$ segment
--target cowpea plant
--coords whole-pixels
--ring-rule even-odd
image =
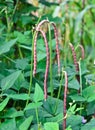
[[[36,75],[37,61],[37,54],[36,49],[37,39],[38,33],[39,31],[42,35],[42,36],[44,39],[45,44],[46,48],[46,54],[47,58],[46,63],[46,69],[44,79],[44,97],[46,101],[47,98],[47,80],[49,68],[49,66],[50,60],[49,62],[50,58],[49,49],[47,40],[46,35],[44,31],[42,31],[41,27],[44,23],[51,24],[54,28],[54,32],[56,43],[56,52],[57,56],[58,68],[58,73],[60,76],[60,59],[59,48],[58,33],[56,26],[54,22],[51,22],[47,20],[42,20],[36,27],[35,29],[36,33],[35,31],[34,44],[34,51],[33,49],[34,53],[34,64],[33,75],[35,76]]]
[[[95,130],[95,64],[93,64],[95,57],[95,40],[94,36],[95,30],[95,16],[94,18],[95,10],[95,0],[81,0],[74,0],[54,1],[50,2],[41,0],[36,0],[32,2],[29,0],[0,0],[0,130],[61,130],[65,129],[68,130]],[[74,47],[72,50],[77,54],[73,54],[75,65],[76,73],[72,68],[71,61],[68,66],[68,60],[70,61],[71,57],[67,57],[68,53],[68,48],[65,48],[64,44],[67,45],[68,41],[72,41]],[[68,97],[67,94],[66,85],[64,74],[67,72],[60,71],[60,63],[68,73]],[[56,68],[55,59],[52,57],[55,56],[55,52],[54,47],[56,47],[56,57],[58,65],[58,76],[54,75]],[[39,50],[36,52],[36,45],[34,50],[33,43],[38,41],[39,44],[42,40],[46,42],[39,45]],[[60,49],[60,54],[65,54],[60,58],[58,46],[59,46],[58,33],[59,29],[60,35],[60,45],[64,45]],[[48,94],[48,98],[47,97],[47,86],[48,82],[47,79],[49,72],[50,86],[48,89],[51,94]],[[31,26],[34,26],[36,24],[37,25],[32,36],[31,34]],[[34,63],[35,69],[33,72],[33,58],[37,59],[37,55],[39,55],[39,61],[35,60]],[[44,20],[39,23],[39,15],[42,19],[47,18],[50,20]],[[76,48],[77,43],[81,43],[85,49],[85,61],[84,58],[84,51],[83,47],[79,44]],[[44,80],[44,93],[40,85],[42,84],[42,80]],[[48,26],[46,31],[44,33],[44,29],[44,24]],[[46,66],[45,74],[43,79],[43,74],[44,66]],[[36,3],[37,7],[33,6],[32,3]],[[80,88],[80,93],[75,92]],[[31,49],[31,38],[32,40],[32,52]],[[58,26],[58,30],[56,28],[55,22]],[[46,56],[46,65],[44,62]],[[37,73],[36,72],[37,67],[39,69]],[[35,52],[38,53],[34,56],[34,52]],[[42,44],[46,44],[44,48]],[[58,77],[60,73],[62,76]],[[55,43],[56,42],[56,46],[53,46]],[[76,58],[80,56],[80,59]],[[44,98],[48,100],[44,101]],[[42,38],[38,35],[40,34]],[[58,2],[59,4],[55,4]],[[36,76],[36,78],[32,76]],[[77,79],[79,82],[78,84]]]

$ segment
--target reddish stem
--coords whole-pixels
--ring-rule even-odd
[[[40,29],[41,25],[43,25],[45,23],[49,23],[49,21],[48,20],[44,20],[42,21],[37,25],[36,30],[35,36],[34,39],[34,66],[33,73],[34,77],[36,74],[37,60],[36,47],[38,32],[40,31],[44,39],[45,44],[46,48],[47,59],[46,64],[46,68],[44,80],[44,87],[45,101],[47,97],[47,84],[46,86],[47,81],[49,66],[49,50],[48,43],[46,37],[45,32],[44,32]],[[54,28],[54,32],[56,43],[56,51],[58,63],[58,73],[60,76],[60,58],[59,49],[58,44],[59,46],[58,35],[58,31],[55,24],[52,22],[50,23],[52,24]]]
[[[71,43],[69,43],[70,49],[71,47],[73,57],[74,63],[76,70],[77,74],[79,71],[79,65],[76,58],[76,53],[74,47]],[[76,76],[78,82],[80,83],[80,78],[78,73]],[[79,88],[78,93],[80,93],[80,89]]]
[[[41,30],[40,31],[44,39],[44,41],[46,48],[46,53],[47,57],[46,62],[46,69],[44,79],[44,95],[45,101],[47,98],[47,81],[49,68],[49,59],[50,61],[49,55],[50,57],[49,53],[49,49],[48,44],[45,33]]]
[[[44,97],[46,101],[47,97],[47,82],[49,67],[49,49],[48,44],[45,33],[41,30],[39,28],[39,33],[40,31],[44,39],[44,41],[46,48],[46,53],[47,57],[46,62],[46,69],[44,79]],[[36,32],[34,40],[34,68],[33,73],[34,77],[36,74],[37,60],[36,47],[37,38],[38,32]]]
[[[36,48],[37,39],[38,33],[38,32],[35,33],[34,42],[34,63],[33,76],[37,75],[36,74],[37,59]]]
[[[41,26],[45,23],[49,23],[49,21],[47,20],[43,20],[37,25],[36,30],[37,31],[39,31]]]
[[[69,43],[70,49],[71,47],[73,57],[74,63],[76,70],[76,72],[79,72],[79,66],[77,62],[76,55],[76,53],[74,47],[71,43]]]
[[[40,29],[41,25],[45,23],[49,23],[49,21],[47,20],[43,20],[37,25],[36,30],[36,31],[34,39],[34,63],[33,76],[37,75],[36,74],[37,61],[37,55],[36,52],[37,54],[36,49],[36,45],[37,41],[38,31],[40,31]]]

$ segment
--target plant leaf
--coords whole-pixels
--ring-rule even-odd
[[[28,130],[29,127],[33,119],[33,116],[28,117],[21,125],[20,124],[19,130]]]
[[[23,94],[25,93],[21,94],[12,94],[8,95],[8,97],[13,99],[20,100],[26,100],[30,99],[29,95],[27,94]]]
[[[0,55],[9,51],[12,46],[16,43],[17,39],[13,39],[15,40],[12,40],[8,42],[5,43],[4,41],[4,43],[0,45]]]
[[[34,102],[38,102],[44,99],[44,94],[40,86],[38,85],[40,84],[36,84],[35,91],[33,96],[33,100]]]
[[[24,116],[24,112],[22,111],[18,111],[14,108],[11,108],[6,111],[8,112],[4,112],[6,113],[2,116],[0,116],[0,118],[12,118]]]
[[[28,60],[26,59],[17,59],[16,62],[16,68],[23,70],[25,69],[28,64]]]
[[[48,122],[44,124],[44,126],[45,130],[59,130],[59,126],[58,123],[54,122]]]
[[[95,129],[95,119],[92,119],[92,120],[83,126],[82,125],[81,130],[90,130]]]
[[[7,97],[4,101],[0,103],[0,111],[2,111],[5,107],[7,104],[9,100],[9,97]]]
[[[80,86],[77,80],[75,79],[71,79],[73,80],[70,80],[68,84],[68,88],[70,88],[74,89],[79,90]]]
[[[71,95],[70,98],[73,100],[77,101],[84,102],[86,99],[80,95],[76,94],[75,95]]]
[[[35,103],[30,103],[26,106],[24,110],[35,109],[39,107],[43,104],[42,102],[39,102]]]
[[[94,94],[95,96],[95,86],[90,86],[86,88],[85,88],[82,93],[84,94],[82,94],[84,98],[85,97],[88,101],[89,98],[89,102],[91,100],[92,102],[93,97],[95,100]],[[92,96],[92,100],[91,98]]]
[[[88,5],[87,7],[78,14],[76,18],[75,29],[75,33],[77,33],[79,31],[80,27],[79,25],[84,15],[89,9],[94,8],[95,8],[95,5]]]
[[[95,112],[95,99],[94,101],[87,104],[87,114],[88,116],[94,114]]]
[[[16,124],[15,119],[6,119],[5,122],[4,121],[1,125],[0,123],[0,130],[19,130],[16,128]]]
[[[12,87],[15,82],[20,75],[21,73],[21,71],[17,71],[13,73],[1,80],[1,86],[2,90],[6,90]]]

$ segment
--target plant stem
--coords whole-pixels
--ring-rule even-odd
[[[36,117],[38,126],[39,128],[39,122],[38,113],[38,109],[37,108],[35,109],[36,115]]]
[[[12,19],[16,11],[17,7],[19,3],[19,0],[17,0],[17,1],[12,14]]]
[[[82,97],[82,79],[81,75],[82,77],[81,68],[81,59],[80,57],[79,64],[79,71],[80,83],[80,94]],[[82,107],[82,103],[80,103],[80,108]],[[81,108],[80,111],[80,116],[82,112]]]
[[[85,58],[85,54],[84,47],[80,44],[78,44],[75,49],[75,50],[79,48],[81,49],[81,59],[84,59]]]
[[[60,85],[58,91],[57,99],[60,99],[59,98],[61,91],[63,78],[63,72],[61,76]],[[58,100],[56,102],[55,108],[55,112],[56,112],[58,105]]]
[[[4,57],[13,63],[16,63],[14,60],[7,56],[3,54]]]
[[[44,41],[46,49],[46,68],[44,78],[44,98],[46,101],[47,97],[47,81],[49,68],[50,58],[49,49],[47,39],[45,34],[44,31],[40,30],[39,30],[41,33],[44,39]]]
[[[35,30],[34,35],[32,30],[32,32],[32,36],[33,36],[32,40],[32,44],[31,48],[32,46],[31,51],[31,63],[30,76],[30,83],[28,93],[29,97],[31,92],[32,87],[32,83],[33,73],[32,67],[33,69],[33,64],[34,50],[34,43],[35,37],[37,32]],[[26,101],[26,107],[28,105],[29,99]],[[40,20],[41,18],[40,16],[37,23],[37,25]]]
[[[75,67],[77,74],[79,71],[79,66],[77,62],[76,53],[74,47],[70,42],[69,45],[72,51],[72,54]]]
[[[82,97],[82,79],[81,75],[82,77],[81,66],[81,58],[79,61],[79,70],[80,82],[80,93]]]
[[[53,85],[52,72],[52,41],[51,34],[50,25],[48,26],[49,30],[49,36],[50,48],[50,82],[51,92],[51,96],[53,96]]]
[[[58,124],[60,122],[67,118],[67,113],[66,116],[58,120],[57,121]]]
[[[64,130],[66,129],[66,117],[65,119],[66,115],[66,111],[67,107],[66,109],[67,105],[66,106],[67,99],[67,95],[68,83],[68,76],[66,71],[63,71],[63,72],[65,75],[65,83],[64,96],[64,100],[63,104],[64,108],[63,113],[64,116],[63,129]]]
[[[30,77],[30,83],[28,93],[29,97],[31,92],[32,87],[32,83],[33,73],[32,67],[33,69],[33,62],[34,50],[34,40],[36,33],[36,31],[35,31],[33,36],[32,43],[32,47],[31,51],[32,49],[31,54],[31,64]],[[26,105],[27,106],[29,101],[30,100],[27,100]],[[32,32],[32,34],[33,34],[33,33]]]
[[[18,44],[18,49],[20,58],[23,59],[23,55],[20,47]]]

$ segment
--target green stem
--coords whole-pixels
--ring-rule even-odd
[[[57,120],[57,124],[58,123],[62,121],[66,118],[67,118],[67,114],[66,117],[60,118],[62,119]]]
[[[51,34],[50,25],[48,26],[49,30],[49,36],[50,48],[49,46],[50,50],[50,81],[51,93],[52,98],[53,96],[53,85],[52,72],[52,41]]]
[[[59,99],[59,98],[61,91],[63,78],[63,74],[62,72],[61,81],[60,79],[60,84],[58,92],[57,99]],[[55,112],[56,112],[58,105],[58,100],[56,102],[55,108]]]
[[[7,56],[3,54],[3,58],[4,57],[10,61],[14,63],[16,63],[14,60]]]
[[[31,92],[32,87],[32,83],[33,73],[33,68],[32,70],[33,66],[33,62],[34,50],[34,40],[36,32],[35,30],[32,41],[32,47],[31,51],[32,49],[31,54],[31,64],[30,77],[30,83],[28,93],[29,97]],[[27,100],[26,105],[27,106],[29,101],[30,100]],[[32,32],[32,34],[33,34],[33,33]]]
[[[37,32],[35,30],[34,35],[32,30],[32,35],[33,37],[32,42],[32,46],[31,51],[32,49],[31,54],[31,64],[30,77],[30,83],[28,93],[29,97],[32,89],[32,84],[33,72],[33,68],[32,70],[33,66],[33,62],[34,52],[34,42],[35,36]],[[28,105],[29,99],[28,99],[26,103],[26,107]],[[37,23],[38,24],[41,18],[40,16]]]
[[[13,11],[11,19],[12,18],[13,18],[14,15],[16,11],[19,1],[20,0],[17,0],[16,4]]]
[[[18,44],[18,49],[20,58],[23,59],[23,55],[20,47]]]
[[[80,82],[80,94],[82,97],[82,77],[81,64],[81,58],[79,61],[79,70]],[[80,116],[82,114],[82,110],[80,109]],[[80,108],[82,107],[82,103],[80,103]]]
[[[82,97],[82,77],[81,64],[81,58],[79,61],[79,70],[80,82],[80,93]]]
[[[38,109],[37,108],[35,109],[36,115],[36,117],[38,126],[39,128],[39,120],[38,113]]]

